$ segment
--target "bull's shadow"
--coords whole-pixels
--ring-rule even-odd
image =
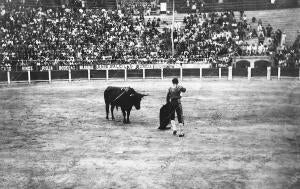
[[[109,108],[110,106],[111,115],[111,119],[115,121],[114,113],[113,113],[115,106],[118,110],[120,107],[123,115],[123,123],[128,124],[130,123],[130,118],[129,120],[131,110],[132,110],[133,105],[138,111],[140,108],[140,106],[142,98],[147,95],[142,94],[135,91],[133,88],[129,87],[118,87],[108,86],[104,92],[104,99],[106,107],[106,118],[108,121],[109,117]]]

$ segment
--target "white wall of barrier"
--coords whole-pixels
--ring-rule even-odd
[[[231,66],[229,67],[228,68],[228,80],[232,80],[233,79],[232,76],[232,66]]]
[[[50,84],[52,80],[51,75],[51,70],[49,68],[48,72],[48,76],[49,82]]]
[[[251,67],[248,67],[248,80],[251,80],[251,71],[252,71]]]
[[[233,69],[231,66],[227,68],[228,70],[227,80],[233,80]],[[272,67],[267,67],[267,73],[266,77],[267,81],[272,79],[271,71]],[[105,76],[106,74],[105,80],[107,81],[111,80],[109,72],[112,70],[117,70],[115,69],[106,69],[105,72]],[[247,79],[251,81],[252,75],[252,68],[248,66],[247,73]],[[7,71],[7,84],[11,84],[13,82],[11,79],[11,71]],[[185,76],[183,74],[184,68],[180,67],[180,75],[178,76],[180,80],[184,80]],[[140,78],[144,80],[147,78],[146,75],[146,70],[150,70],[152,69],[143,68],[142,71],[142,78]],[[50,68],[48,71],[48,82],[50,83],[53,81],[52,76],[52,72]],[[33,80],[31,78],[31,72],[29,69],[27,72],[28,80],[28,84],[31,84]],[[87,70],[87,80],[90,81],[92,80],[91,75],[91,70],[89,67]],[[72,71],[70,68],[68,71],[68,82],[72,82]],[[164,71],[165,68],[161,68],[160,71],[160,79],[162,80],[165,78]],[[128,81],[128,71],[127,69],[123,69],[124,73],[124,81]],[[280,80],[281,78],[281,69],[282,68],[278,67],[277,75],[277,79]],[[221,79],[226,77],[222,77],[222,70],[220,67],[218,70],[218,76],[215,76]],[[203,69],[201,66],[199,72],[199,78],[203,80]],[[298,78],[300,81],[300,67],[299,70],[299,74]],[[195,68],[195,69],[199,69],[200,68]]]

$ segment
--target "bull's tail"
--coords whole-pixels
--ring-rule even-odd
[[[119,107],[120,107],[117,103],[113,102],[110,102],[111,106],[115,107],[117,110],[117,112]]]
[[[104,92],[105,109],[106,111],[106,119],[109,119],[109,105],[108,98],[109,100],[108,95],[107,93],[108,93],[106,89]]]

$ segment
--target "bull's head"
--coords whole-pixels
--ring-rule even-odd
[[[140,103],[143,97],[148,95],[137,93],[139,92],[136,92],[130,95],[132,99],[132,102],[136,109],[139,110],[140,108]]]

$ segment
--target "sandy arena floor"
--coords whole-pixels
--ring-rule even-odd
[[[263,79],[254,81],[240,80],[231,81],[208,79],[203,81],[197,80],[183,81],[188,91],[182,98],[186,125],[185,129],[186,137],[182,138],[172,136],[171,131],[157,131],[159,109],[165,101],[166,90],[171,81],[150,80],[146,82],[138,81],[123,82],[87,81],[70,83],[58,82],[52,84],[20,85],[0,88],[0,188],[84,188],[88,189],[99,188],[154,188],[247,189],[300,189],[300,81],[267,81]],[[121,111],[115,112],[116,121],[106,120],[103,92],[108,85],[123,86],[132,86],[137,90],[151,95],[143,99],[141,110],[131,112],[131,125],[123,125]]]

